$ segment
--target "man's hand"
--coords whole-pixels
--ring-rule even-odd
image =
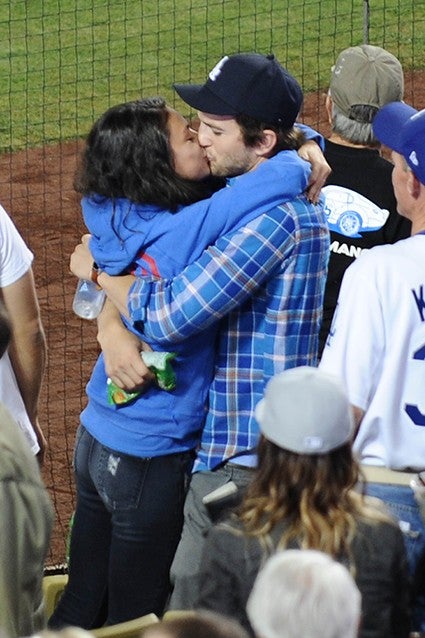
[[[313,203],[317,203],[319,199],[320,193],[322,188],[325,184],[326,180],[330,173],[331,169],[324,156],[318,144],[314,140],[309,140],[300,147],[298,151],[299,156],[311,164],[311,173],[306,193],[309,200]]]
[[[144,363],[139,352],[143,350],[151,350],[151,348],[125,327],[121,320],[119,313],[110,301],[106,300],[104,307],[98,318],[98,332],[97,339],[103,351],[106,373],[117,386],[127,391],[133,391],[145,389],[155,380],[155,376]]]
[[[89,243],[90,235],[88,234],[82,236],[81,243],[76,246],[70,258],[70,270],[77,278],[89,280],[91,279],[91,275],[93,263],[93,258],[89,249]]]

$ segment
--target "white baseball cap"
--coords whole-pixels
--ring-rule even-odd
[[[266,438],[280,447],[296,453],[310,455],[327,453],[351,441],[354,431],[354,418],[348,398],[341,384],[337,378],[317,368],[305,366],[287,370],[274,376],[266,386],[264,398],[260,400],[255,409],[255,415],[262,433]]]

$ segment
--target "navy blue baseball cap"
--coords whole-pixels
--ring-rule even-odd
[[[296,120],[303,101],[303,94],[300,86],[296,80],[277,60],[273,55],[265,55],[254,53],[236,54],[223,57],[211,71],[205,84],[173,84],[174,88],[181,98],[194,109],[207,113],[232,116],[245,114],[267,124],[278,124],[285,128],[291,128]]]
[[[372,123],[374,134],[380,142],[404,157],[407,163],[420,182],[425,185],[425,110],[418,111],[412,107],[402,102],[393,102],[386,105],[379,110]]]

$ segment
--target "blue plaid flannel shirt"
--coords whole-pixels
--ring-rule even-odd
[[[318,334],[321,320],[323,297],[329,253],[329,232],[322,206],[309,204],[303,195],[290,202],[274,208],[238,230],[221,237],[179,275],[170,280],[138,278],[130,290],[128,306],[132,321],[142,323],[144,333],[157,341],[167,343],[183,340],[219,321],[215,373],[209,394],[209,407],[194,470],[212,469],[228,459],[255,449],[258,438],[258,427],[254,415],[255,405],[263,395],[265,384],[275,374],[285,369],[303,365],[317,365]]]

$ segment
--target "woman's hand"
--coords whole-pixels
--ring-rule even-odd
[[[321,190],[325,184],[328,176],[331,172],[331,169],[324,156],[318,144],[314,140],[309,140],[302,145],[298,151],[299,156],[311,164],[311,173],[306,193],[309,200],[313,203],[317,203],[319,199]]]

